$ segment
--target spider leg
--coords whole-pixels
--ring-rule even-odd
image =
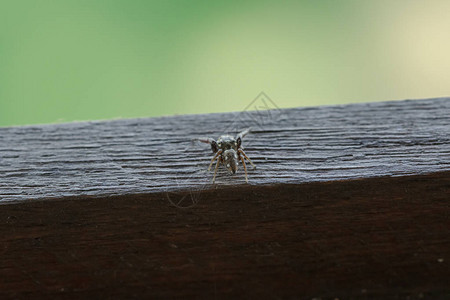
[[[219,159],[217,161],[215,169],[213,178],[212,183],[215,183],[215,179],[219,164],[220,164],[222,160],[220,156]]]
[[[222,152],[222,150],[218,150],[220,151],[217,151],[215,155],[212,159],[208,169],[209,172],[211,169],[212,165],[214,162]]]
[[[241,139],[250,132],[251,128],[249,128],[239,133],[236,138],[239,138],[240,136]]]
[[[248,182],[247,170],[245,162],[244,157],[240,156],[240,158],[242,162],[245,173],[245,177],[247,184]]]
[[[250,163],[253,167],[253,168],[257,168],[256,167],[250,159],[245,153],[242,149],[238,149],[238,150]]]
[[[197,140],[204,143],[211,144],[214,139],[210,138],[199,138],[194,140]]]

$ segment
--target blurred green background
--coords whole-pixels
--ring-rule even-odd
[[[0,0],[0,126],[128,117],[138,117],[242,110],[263,90],[280,107],[288,107],[415,98],[450,96],[450,1],[385,0],[257,1],[230,1],[70,0]]]

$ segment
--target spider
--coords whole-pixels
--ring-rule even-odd
[[[244,158],[248,160],[253,167],[253,168],[257,168],[246,154],[241,146],[243,137],[250,132],[250,128],[239,133],[235,138],[229,135],[223,135],[219,137],[217,141],[211,138],[203,139],[199,139],[201,142],[210,144],[212,150],[215,155],[212,159],[208,169],[209,172],[215,160],[218,160],[215,167],[214,176],[211,182],[215,183],[215,179],[218,168],[221,163],[225,164],[225,165],[229,172],[235,174],[238,167],[238,161],[241,160],[245,173],[245,179],[248,184],[247,169],[246,164]]]

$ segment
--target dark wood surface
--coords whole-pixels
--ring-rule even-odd
[[[29,201],[20,205],[3,206],[0,212],[0,298],[104,299],[131,298],[227,299],[234,298],[257,299],[449,299],[450,293],[450,172],[407,177],[391,177],[291,185],[225,187],[194,193],[198,203],[189,209],[179,209],[172,206],[164,193],[109,197],[96,199],[82,198],[48,201]],[[172,198],[182,197],[182,193]]]
[[[221,114],[6,128],[0,128],[0,299],[115,299],[119,298],[216,299],[244,298],[253,299],[450,299],[450,103],[447,98],[311,108],[303,108],[265,112]],[[192,143],[190,139],[201,136],[216,137],[226,131],[235,132],[250,125],[254,130],[245,140],[246,151],[259,168],[249,171],[249,184],[245,184],[241,169],[234,177],[221,172],[215,185],[210,184],[211,174],[204,172],[212,155],[207,145]]]

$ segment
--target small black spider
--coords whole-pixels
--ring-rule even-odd
[[[247,171],[246,164],[244,158],[248,160],[255,169],[256,167],[245,153],[241,146],[243,137],[250,132],[250,129],[247,129],[238,134],[235,138],[229,135],[221,135],[217,141],[211,138],[203,139],[199,139],[199,141],[210,144],[212,150],[215,155],[212,159],[208,169],[209,172],[213,164],[216,159],[217,161],[215,168],[214,175],[212,182],[214,183],[218,167],[221,163],[225,164],[225,165],[229,172],[235,174],[238,167],[238,162],[240,159],[244,167],[246,183],[248,183]]]

